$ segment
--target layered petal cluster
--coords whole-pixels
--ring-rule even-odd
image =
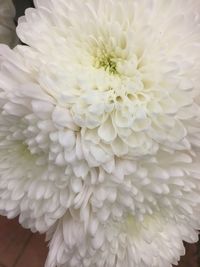
[[[15,16],[15,10],[12,0],[0,0],[0,43],[4,43],[12,47],[16,44],[16,39],[17,41],[15,30],[14,18]]]
[[[162,218],[158,213],[151,216],[146,216],[145,220],[141,223],[137,222],[134,218],[128,217],[119,222],[109,222],[104,226],[98,229],[94,236],[90,236],[86,235],[84,228],[77,219],[73,219],[68,213],[59,222],[52,237],[52,228],[48,235],[52,238],[50,246],[50,251],[45,266],[99,266],[113,266],[117,267],[126,266],[124,267],[141,266],[145,267],[154,266],[170,267],[170,263],[177,264],[177,259],[186,252],[182,243],[182,239],[192,242],[198,241],[196,233],[193,229],[188,227],[187,222],[182,221],[178,225],[174,220]]]
[[[10,218],[20,215],[20,223],[34,231],[47,232],[51,239],[49,256],[45,267],[170,267],[177,262],[184,251],[182,241],[196,242],[200,226],[200,105],[199,88],[200,54],[200,4],[198,0],[44,0],[35,0],[35,8],[27,9],[24,17],[20,18],[17,30],[18,36],[25,45],[19,45],[12,50],[4,45],[0,46],[1,63],[0,78],[0,213]]]

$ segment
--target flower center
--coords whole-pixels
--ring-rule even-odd
[[[102,50],[104,51],[99,51],[95,57],[95,61],[94,66],[99,69],[102,68],[106,71],[107,71],[111,74],[118,74],[117,68],[117,64],[116,59],[112,54],[107,52],[108,51]]]

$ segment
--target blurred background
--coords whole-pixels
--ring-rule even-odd
[[[24,14],[24,10],[29,7],[33,7],[33,1],[31,0],[13,0],[13,2],[16,8],[16,16],[15,21],[17,22],[18,17],[22,16]]]
[[[44,267],[44,264],[48,250],[47,243],[45,243],[45,236],[37,234],[33,234],[28,230],[22,228],[19,224],[17,219],[12,220],[8,220],[4,217],[0,217],[0,267]],[[186,256],[182,257],[180,262],[179,267],[200,267],[200,244],[195,244],[191,245],[185,244],[186,250]],[[29,0],[13,0],[16,8],[16,16],[15,21],[17,25],[18,16],[19,17],[23,15],[26,8],[33,6],[33,1]]]

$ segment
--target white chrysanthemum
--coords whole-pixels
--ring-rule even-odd
[[[147,216],[142,223],[137,222],[133,217],[128,217],[120,222],[109,222],[104,226],[97,229],[94,236],[86,234],[83,226],[77,218],[73,218],[67,213],[64,218],[58,223],[56,227],[49,232],[48,238],[52,237],[50,245],[50,251],[45,266],[49,267],[60,266],[74,266],[91,266],[100,267],[104,266],[127,267],[133,267],[138,266],[147,267],[152,266],[167,267],[172,266],[171,263],[176,264],[180,256],[184,254],[185,250],[182,243],[182,239],[192,242],[197,241],[197,234],[184,220],[179,224],[175,221],[168,218],[164,218],[157,214],[153,216]]]
[[[14,21],[15,13],[15,9],[13,5],[12,0],[0,0],[0,43],[4,43],[10,46],[14,46],[16,43],[16,38]]]
[[[182,253],[182,240],[193,242],[198,238],[195,229],[200,229],[200,170],[199,163],[200,153],[199,100],[200,42],[200,4],[197,0],[88,0],[36,0],[36,9],[27,9],[25,17],[20,18],[17,30],[20,39],[29,46],[17,46],[13,51],[2,45],[0,49],[0,53],[3,58],[0,74],[0,213],[12,218],[20,213],[20,222],[26,227],[43,232],[50,228],[53,236],[47,267],[120,267],[124,265],[128,267],[168,267],[177,261]]]

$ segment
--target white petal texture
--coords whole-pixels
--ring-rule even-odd
[[[0,76],[0,213],[10,218],[20,215],[20,223],[33,231],[48,232],[48,237],[51,238],[49,255],[45,267],[170,267],[177,262],[184,251],[182,241],[196,242],[200,226],[200,80],[200,0],[35,0],[35,8],[27,9],[24,17],[20,18],[17,30],[18,36],[25,45],[19,45],[12,50],[4,45],[0,46],[1,65]]]
[[[15,10],[12,0],[0,0],[0,43],[4,43],[12,47],[13,46],[15,45],[17,40],[15,30],[14,18],[15,16]]]
[[[108,222],[103,228],[99,227],[94,236],[86,235],[83,227],[78,220],[74,219],[68,214],[58,223],[50,244],[50,251],[45,266],[99,266],[97,267],[105,266],[126,267],[141,266],[145,267],[154,266],[170,267],[170,263],[177,264],[177,260],[185,251],[182,243],[182,239],[186,239],[192,242],[196,241],[197,234],[192,228],[188,227],[187,222],[183,222],[178,224],[173,220],[163,218],[156,214],[150,217],[146,216],[145,220],[141,223],[136,222],[133,217],[128,217],[120,222]]]

